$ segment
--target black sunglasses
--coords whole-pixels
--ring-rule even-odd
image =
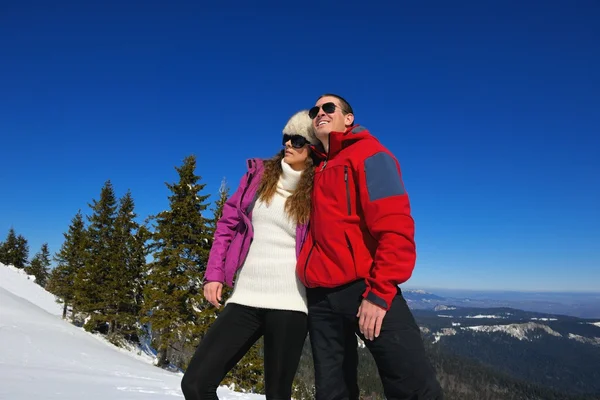
[[[320,109],[322,108],[325,113],[330,114],[334,113],[336,108],[338,108],[342,111],[345,112],[345,110],[341,107],[337,106],[335,103],[331,102],[326,102],[328,103],[325,103],[320,106],[316,106],[312,107],[309,111],[309,116],[312,120],[313,119],[318,115]]]
[[[293,148],[299,149],[310,143],[309,142],[306,138],[300,135],[293,135],[285,134],[283,135],[282,144],[285,146],[288,141],[290,141]]]

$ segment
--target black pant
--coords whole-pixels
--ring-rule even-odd
[[[266,398],[270,400],[289,400],[291,396],[292,383],[297,370],[307,331],[307,317],[305,313],[294,311],[260,309],[236,304],[227,304],[200,343],[183,377],[181,385],[185,400],[195,400],[218,399],[216,392],[217,388],[225,376],[239,361],[259,338],[264,335],[264,373]]]
[[[420,332],[411,312],[399,290],[384,318],[380,335],[372,341],[366,340],[359,330],[357,313],[367,284],[362,280],[344,286],[332,289],[319,288],[307,289],[309,316],[309,333],[313,354],[315,369],[316,400],[335,400],[350,399],[355,400],[359,398],[359,390],[357,382],[357,373],[358,359],[356,334],[360,337],[374,357],[384,389],[387,400],[408,399],[443,399],[443,394],[435,374],[425,352]]]

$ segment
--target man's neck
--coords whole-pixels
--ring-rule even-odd
[[[318,139],[320,140],[323,147],[325,151],[325,153],[328,153],[329,151],[329,135],[331,134],[327,134],[327,136],[321,140],[322,139]]]
[[[329,153],[330,141],[330,135],[335,132],[331,131],[323,140],[319,139],[321,142],[325,151],[325,153]],[[347,131],[349,127],[345,127],[344,131],[341,131],[342,133]]]

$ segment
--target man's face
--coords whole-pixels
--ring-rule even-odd
[[[313,120],[313,126],[314,126],[317,138],[322,141],[332,132],[339,132],[344,131],[347,127],[352,125],[354,118],[353,114],[348,114],[344,115],[342,112],[342,108],[338,99],[331,96],[327,96],[318,100],[315,106],[319,108],[317,115]],[[325,112],[322,106],[327,103],[331,103],[335,104],[335,109],[331,112]]]

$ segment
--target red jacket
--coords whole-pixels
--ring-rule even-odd
[[[411,216],[409,199],[403,184],[399,163],[391,153],[362,126],[355,125],[344,132],[332,132],[329,137],[329,151],[327,159],[320,164],[315,173],[309,233],[298,260],[297,274],[306,287],[335,287],[364,278],[368,285],[363,297],[388,310],[397,291],[397,286],[410,278],[415,265],[416,255],[414,236],[414,222]]]

